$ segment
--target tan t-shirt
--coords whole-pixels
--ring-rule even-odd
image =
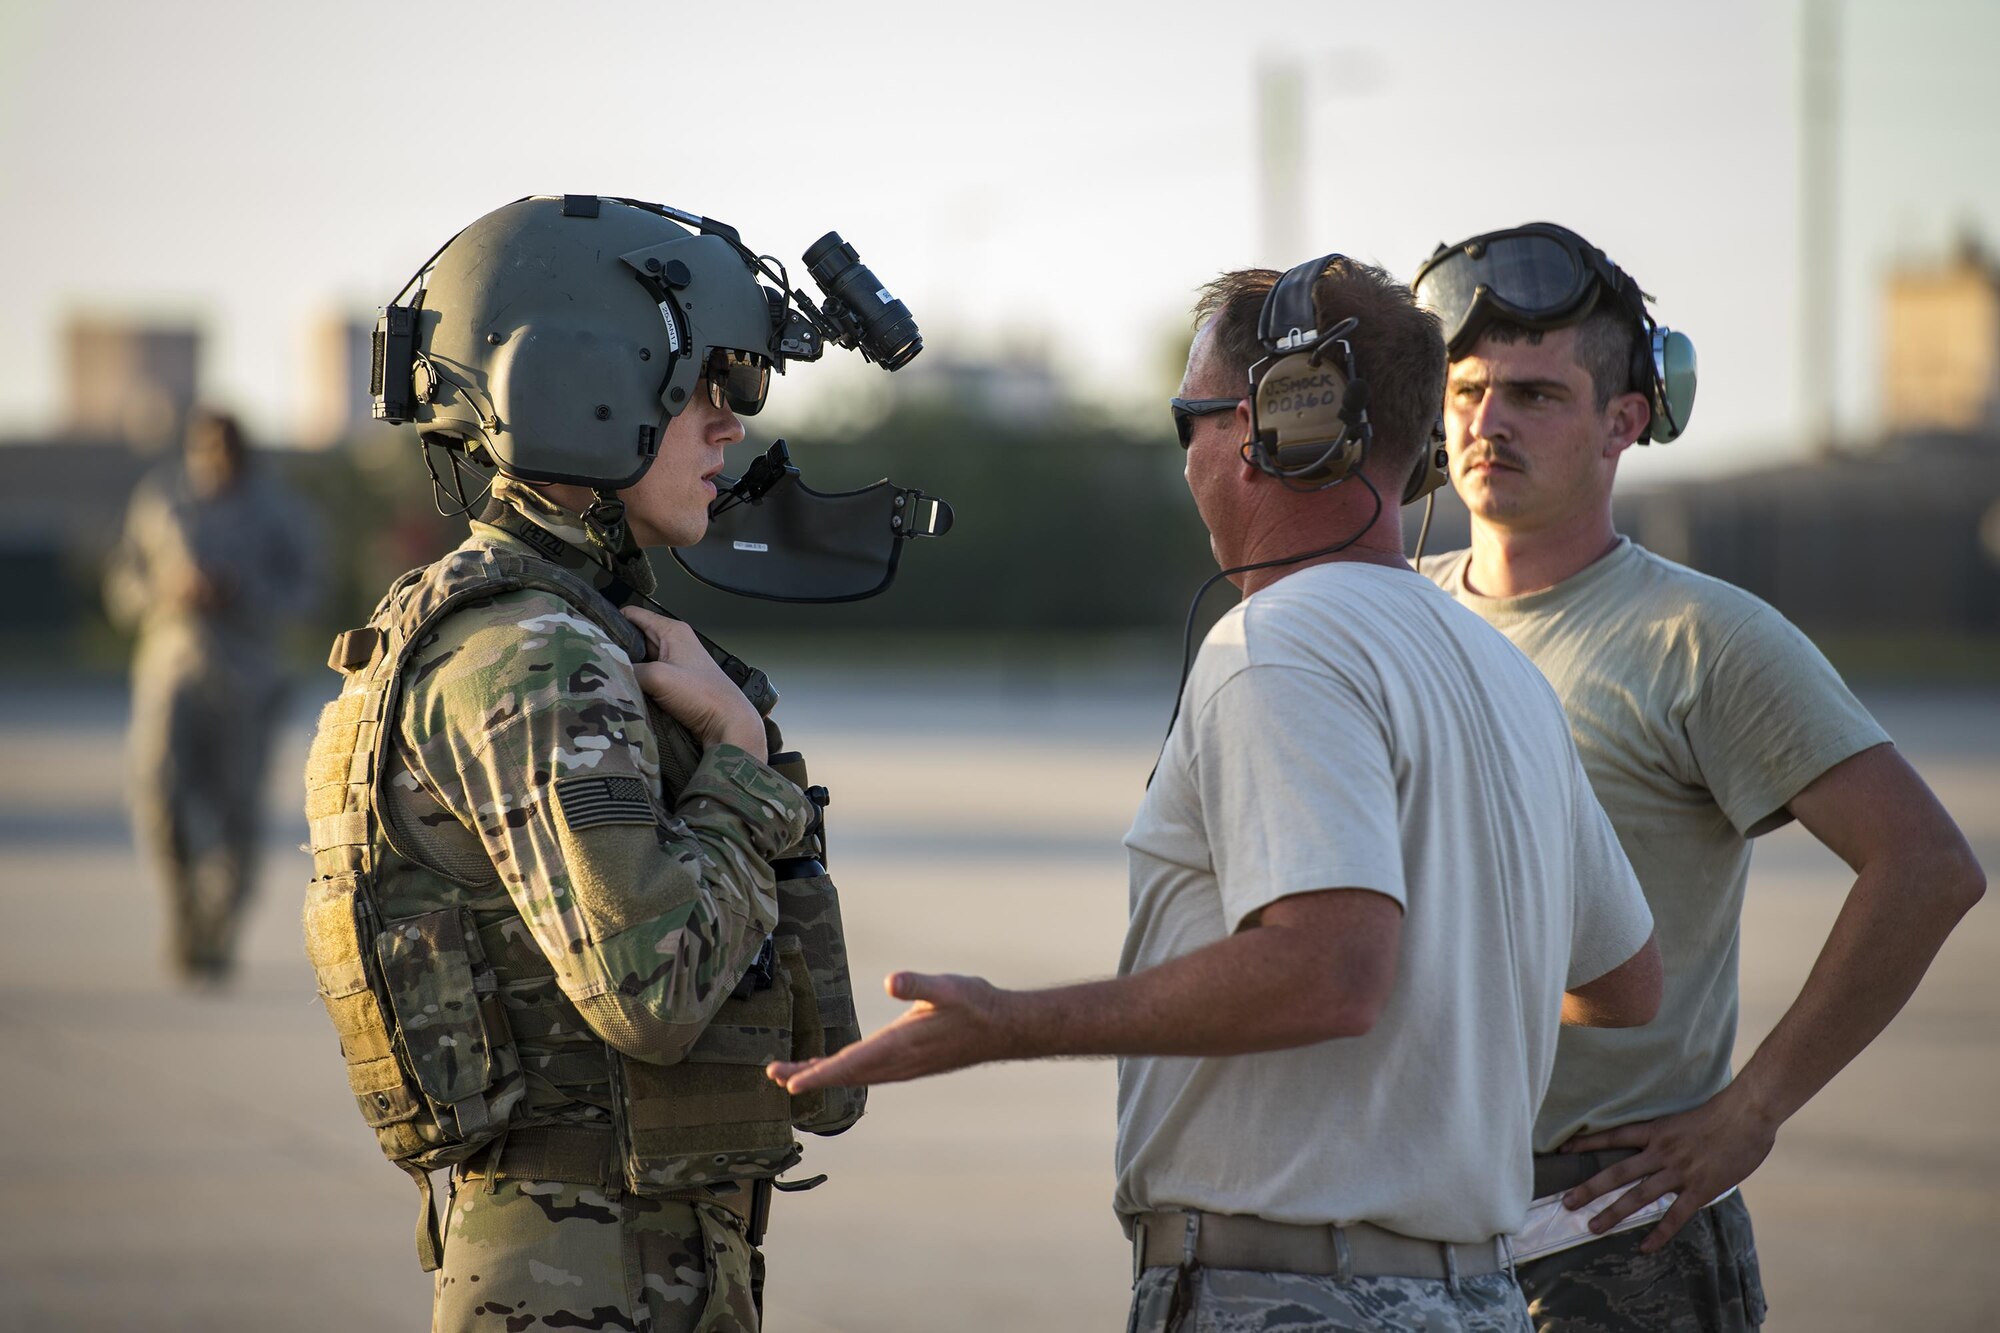
[[[1420,1237],[1469,1243],[1519,1227],[1531,1194],[1530,1126],[1552,1067],[1563,990],[1609,972],[1642,948],[1652,925],[1641,894],[1583,772],[1553,691],[1521,653],[1413,571],[1339,562],[1298,571],[1250,598],[1220,621],[1204,643],[1158,769],[1129,833],[1131,919],[1119,972],[1127,975],[1226,938],[1253,913],[1283,896],[1335,887],[1374,890],[1404,906],[1396,982],[1386,1008],[1369,1034],[1294,1049],[1221,1058],[1137,1058],[1120,1061],[1116,1207],[1121,1213],[1188,1208],[1302,1224],[1370,1222]]]
[[[1424,573],[1519,646],[1547,676],[1563,701],[1586,771],[1652,906],[1666,970],[1665,1000],[1654,1023],[1633,1029],[1565,1029],[1558,1044],[1555,1074],[1534,1131],[1537,1151],[1550,1151],[1570,1136],[1685,1110],[1710,1098],[1729,1082],[1738,1015],[1739,925],[1752,838],[1789,822],[1788,802],[1829,767],[1888,738],[1810,641],[1761,599],[1621,540],[1609,554],[1556,587],[1512,598],[1482,597],[1464,588],[1467,550],[1424,561]]]

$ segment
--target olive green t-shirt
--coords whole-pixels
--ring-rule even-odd
[[[1736,587],[1673,563],[1622,538],[1609,554],[1555,587],[1516,597],[1482,597],[1464,587],[1468,550],[1425,560],[1423,573],[1507,636],[1544,672],[1562,701],[1586,772],[1651,905],[1666,972],[1664,1003],[1653,1024],[1630,1029],[1562,1029],[1553,1074],[1533,1135],[1536,1151],[1550,1151],[1571,1136],[1685,1110],[1708,1099],[1729,1082],[1738,1017],[1739,926],[1752,839],[1790,821],[1789,801],[1834,764],[1889,739],[1810,641],[1770,606]]]

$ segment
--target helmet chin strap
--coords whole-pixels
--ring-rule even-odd
[[[642,598],[657,607],[650,595],[655,585],[650,564],[630,529],[625,502],[608,489],[593,488],[593,503],[579,515],[602,563],[613,576],[613,583],[604,590],[614,603],[622,605]]]
[[[626,520],[626,503],[610,490],[595,487],[592,491],[593,503],[582,512],[581,517],[587,531],[594,542],[615,558],[630,541],[630,532]]]
[[[626,503],[610,490],[593,488],[593,503],[581,515],[585,528],[614,580],[600,591],[619,607],[640,603],[673,620],[682,618],[652,595],[657,587],[651,564],[629,528]],[[696,629],[694,635],[711,657],[766,716],[778,697],[762,672],[746,664]]]

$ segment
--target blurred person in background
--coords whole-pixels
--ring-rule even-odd
[[[171,962],[183,979],[206,983],[224,982],[234,966],[241,919],[255,882],[267,755],[286,690],[280,639],[285,629],[312,609],[320,579],[313,517],[282,482],[254,457],[234,416],[206,409],[191,415],[181,457],[146,476],[132,498],[122,541],[110,557],[104,590],[113,622],[136,633],[130,754],[136,834],[167,894]]]
[[[1389,274],[1335,255],[1291,270],[1229,272],[1207,288],[1175,413],[1188,482],[1221,570],[1246,596],[1206,637],[1129,834],[1131,919],[1117,979],[1038,991],[1002,991],[977,978],[894,973],[888,989],[914,1006],[896,1022],[830,1059],[773,1066],[792,1092],[911,1078],[999,1059],[1118,1055],[1117,1213],[1134,1244],[1132,1330],[1523,1330],[1528,1318],[1500,1239],[1521,1225],[1530,1197],[1530,1123],[1549,1073],[1559,1023],[1643,1024],[1657,1005],[1659,961],[1640,891],[1589,789],[1554,694],[1523,655],[1419,576],[1403,558],[1398,507],[1437,481],[1433,433],[1446,362],[1437,324]]]
[[[1983,893],[1984,876],[1956,824],[1815,647],[1777,612],[1750,594],[1650,553],[1614,531],[1611,498],[1619,457],[1636,442],[1673,440],[1685,428],[1695,392],[1692,344],[1656,323],[1636,282],[1578,234],[1550,224],[1531,224],[1438,248],[1413,284],[1419,300],[1441,318],[1452,356],[1444,406],[1452,480],[1471,513],[1471,547],[1423,561],[1423,572],[1522,648],[1557,688],[1590,779],[1650,900],[1668,973],[1658,1020],[1628,1031],[1565,1029],[1535,1132],[1537,1199],[1577,1211],[1561,1247],[1518,1268],[1539,1329],[1572,1333],[1755,1328],[1767,1312],[1748,1212],[1737,1186],[1768,1156],[1780,1126],[1880,1033],[1907,1000],[1955,923]],[[1740,1072],[1730,1072],[1737,1026],[1739,928],[1752,840],[1795,819],[1857,873],[1852,889],[1800,995]]]

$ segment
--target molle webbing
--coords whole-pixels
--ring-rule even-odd
[[[521,1179],[585,1185],[616,1189],[624,1185],[616,1135],[611,1127],[553,1125],[510,1129],[491,1151],[467,1160],[460,1173],[468,1179]]]
[[[774,984],[727,999],[682,1061],[662,1066],[625,1057],[616,1066],[623,1114],[621,1128],[626,1176],[635,1191],[664,1193],[733,1178],[774,1175],[792,1165],[801,1154],[792,1134],[802,1104],[763,1072],[772,1061],[793,1060],[821,1054],[808,970],[795,941],[779,937]]]
[[[825,788],[812,785],[803,757],[799,753],[774,749],[769,765],[805,792],[813,806],[813,819],[799,845],[773,863],[780,910],[776,935],[793,939],[808,967],[819,1031],[817,1044],[829,1054],[861,1039],[846,951],[837,889],[827,874],[824,815],[829,796]],[[835,1135],[852,1126],[865,1111],[866,1087],[816,1089],[795,1099],[795,1125],[809,1133]],[[781,743],[774,724],[766,722],[775,746]]]
[[[324,709],[307,762],[306,805],[315,872],[305,904],[306,945],[326,1008],[339,1036],[351,1091],[385,1155],[426,1188],[425,1171],[460,1162],[497,1138],[528,1088],[504,1005],[464,889],[401,848],[384,809],[383,781],[405,669],[439,622],[458,608],[528,587],[549,592],[587,616],[636,661],[644,656],[644,636],[583,581],[558,568],[504,549],[472,545],[397,581],[365,627],[337,639],[331,660],[347,674],[343,692]],[[397,876],[403,915],[386,921],[379,895],[383,876]],[[547,1026],[581,1027],[573,1007],[552,988]],[[437,1265],[436,1234],[427,1220],[419,1225],[419,1255],[428,1272]]]
[[[510,1129],[491,1149],[468,1160],[455,1171],[460,1181],[491,1182],[509,1179],[594,1186],[614,1195],[625,1187],[615,1134],[610,1127],[553,1125]],[[702,1197],[737,1214],[747,1225],[754,1222],[757,1197],[771,1188],[769,1176],[712,1182]]]
[[[384,688],[373,680],[352,684],[323,710],[305,774],[306,804],[310,842],[319,874],[363,873],[368,864],[370,805],[367,794],[372,784],[376,743],[381,727]]]
[[[366,626],[337,639],[331,660],[347,674],[344,691],[326,709],[307,764],[307,811],[316,867],[306,912],[308,950],[340,1039],[357,1104],[389,1158],[415,1177],[442,1166],[665,1193],[774,1176],[799,1158],[794,1129],[837,1133],[861,1113],[859,1089],[792,1099],[762,1073],[772,1059],[807,1058],[856,1036],[836,899],[817,857],[825,855],[817,830],[778,869],[785,919],[775,938],[780,977],[770,989],[726,1001],[683,1062],[648,1065],[597,1045],[617,1124],[510,1126],[533,1106],[512,1031],[581,1031],[586,1025],[547,972],[524,975],[517,952],[503,977],[486,960],[503,956],[504,897],[492,902],[493,887],[434,863],[391,811],[385,786],[405,676],[441,621],[456,610],[526,588],[550,593],[598,626],[635,662],[646,658],[646,639],[603,594],[569,570],[512,548],[474,542],[397,582]],[[649,704],[669,808],[700,760],[700,749],[679,725]],[[762,712],[777,699],[762,674],[710,644],[710,651]],[[435,1236],[420,1226],[420,1251],[428,1268],[435,1265]],[[573,1080],[580,1050],[562,1054]]]

